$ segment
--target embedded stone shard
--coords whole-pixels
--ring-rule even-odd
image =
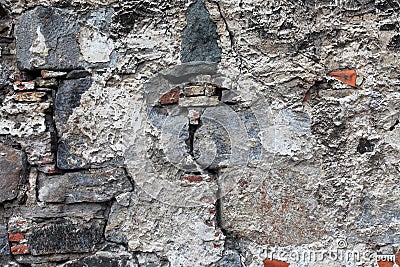
[[[85,17],[76,15],[68,9],[63,9],[39,6],[23,14],[18,20],[16,24],[16,49],[17,61],[20,69],[27,70],[33,70],[37,69],[48,70],[65,70],[78,69],[86,67],[105,67],[109,65],[110,59],[113,49],[113,43],[108,39],[109,33],[109,29],[100,22],[102,20],[86,20],[86,23],[82,25],[80,21],[85,21]],[[106,12],[99,10],[90,11],[89,17],[98,17],[105,21],[111,20],[112,13],[112,9],[107,9]],[[102,38],[91,38],[100,36]],[[107,49],[101,49],[107,46]],[[88,29],[92,27],[92,31]],[[77,35],[78,32],[82,33]]]
[[[102,202],[111,200],[114,197],[118,195],[133,190],[132,185],[125,173],[124,169],[120,168],[110,168],[102,170],[95,170],[83,171],[75,173],[68,173],[63,175],[47,176],[42,173],[39,177],[39,200],[44,202],[67,203],[92,202]]]
[[[181,62],[201,61],[218,62],[221,60],[221,49],[218,45],[218,35],[216,31],[216,24],[210,19],[210,15],[206,8],[205,8],[203,0],[198,0],[189,7],[187,14],[187,25],[182,34],[182,39]]]
[[[18,187],[22,177],[24,169],[23,157],[21,152],[17,150],[7,146],[3,144],[0,144],[0,203],[9,200],[16,198],[18,194]]]

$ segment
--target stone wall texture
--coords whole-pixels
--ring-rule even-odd
[[[35,0],[0,0],[0,267],[198,267],[288,267],[392,267],[400,264],[400,0]]]

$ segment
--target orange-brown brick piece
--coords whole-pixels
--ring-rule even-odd
[[[356,86],[356,82],[357,74],[355,70],[342,70],[338,71],[333,71],[329,73],[329,75],[343,82],[344,83],[349,85],[355,88]]]
[[[382,261],[380,260],[377,262],[379,267],[391,267],[395,264],[391,261]]]
[[[20,245],[16,246],[12,246],[11,249],[11,253],[15,255],[20,255],[29,253],[28,252],[28,247],[25,245]]]
[[[291,264],[282,261],[276,260],[271,260],[268,259],[264,260],[264,267],[287,267]]]
[[[23,238],[24,240],[25,235],[22,233],[9,233],[8,238],[10,243],[11,242],[20,242]]]
[[[174,104],[179,102],[179,99],[180,89],[181,88],[177,87],[173,89],[172,89],[163,95],[162,95],[160,99],[160,103],[163,105]]]

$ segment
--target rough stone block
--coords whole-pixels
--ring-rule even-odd
[[[114,253],[110,252],[106,252],[100,251],[95,254],[95,255],[76,260],[70,261],[60,266],[63,267],[88,267],[86,266],[95,267],[139,267],[136,262],[136,258],[133,258],[132,254],[125,252]]]
[[[59,72],[46,70],[42,70],[41,72],[41,76],[46,79],[51,78],[58,78],[66,76],[69,73],[65,72]]]
[[[84,78],[88,76],[90,76],[90,72],[89,72],[86,70],[73,70],[67,74],[66,79],[77,79]]]
[[[75,253],[90,252],[94,250],[96,245],[102,241],[102,236],[104,224],[103,221],[94,220],[85,224],[82,220],[79,225],[67,220],[61,220],[50,223],[43,223],[32,227],[31,232],[29,235],[29,248],[32,255],[44,255],[58,253]]]
[[[112,9],[108,9],[104,12],[97,10],[89,12],[89,17],[98,17],[103,19],[88,21],[83,26],[80,20],[85,21],[84,17],[76,15],[68,9],[63,9],[39,6],[24,13],[18,20],[16,24],[16,50],[17,60],[20,69],[27,70],[43,69],[48,70],[67,70],[84,68],[88,66],[93,67],[104,67],[108,65],[113,51],[113,43],[108,37],[110,30],[99,21],[111,21]]]
[[[37,78],[35,82],[37,86],[37,87],[44,88],[57,88],[58,84],[58,82],[55,78],[47,79],[41,78]]]
[[[215,106],[219,104],[219,100],[218,97],[214,96],[210,97],[206,96],[197,96],[195,97],[189,97],[181,99],[179,105],[183,107],[198,107]]]
[[[111,200],[114,197],[118,195],[133,190],[132,186],[123,168],[107,168],[109,169],[83,171],[75,173],[69,173],[62,175],[47,176],[43,174],[39,175],[38,191],[39,193],[38,197],[40,201],[46,202],[63,203],[92,202],[102,202]]]
[[[87,91],[90,87],[92,83],[91,78],[83,78],[79,79],[75,79],[67,80],[61,82],[57,92],[54,105],[55,113],[55,121],[59,137],[68,129],[68,118],[72,113],[74,108],[78,107],[80,104],[80,100],[83,93]]]
[[[203,86],[185,86],[184,91],[185,96],[197,96],[204,95],[205,93],[205,87]]]
[[[16,198],[18,194],[18,187],[20,183],[22,177],[24,173],[24,162],[23,157],[21,152],[17,150],[2,144],[0,144],[0,203],[9,200]]]

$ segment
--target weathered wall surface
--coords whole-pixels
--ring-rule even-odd
[[[97,266],[215,266],[385,266],[400,265],[400,257],[394,258],[400,247],[399,177],[400,173],[400,92],[400,2],[396,0],[304,1],[282,0],[113,1],[49,0],[28,1],[1,0],[0,19],[1,74],[0,81],[0,266],[64,267]]]

